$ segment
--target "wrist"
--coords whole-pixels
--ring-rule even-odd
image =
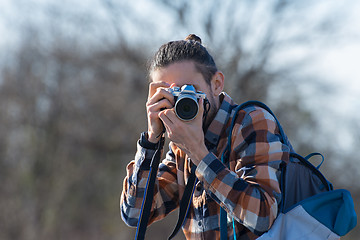
[[[206,146],[204,146],[202,147],[197,149],[195,153],[194,151],[194,155],[195,155],[192,160],[195,165],[198,165],[201,161],[201,160],[205,158],[209,153],[208,148],[207,150]]]
[[[157,148],[157,144],[159,143],[153,143],[148,141],[147,134],[147,132],[142,132],[141,135],[139,142],[140,146],[147,149],[155,150]]]
[[[148,131],[148,132],[145,133],[145,135],[147,139],[150,143],[154,143],[154,144],[158,143],[160,138],[161,134],[159,136],[159,134],[157,135],[153,133]]]

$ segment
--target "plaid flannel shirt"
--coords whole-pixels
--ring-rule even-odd
[[[290,148],[280,142],[279,130],[275,120],[272,115],[262,108],[252,106],[239,111],[233,130],[231,142],[232,146],[229,161],[224,165],[219,158],[227,145],[228,131],[233,115],[233,109],[236,104],[232,100],[227,94],[222,93],[223,100],[218,112],[205,134],[205,142],[210,152],[199,164],[196,169],[197,180],[190,207],[183,226],[183,231],[187,239],[220,239],[220,205],[228,212],[228,238],[233,239],[233,228],[232,217],[235,222],[235,231],[238,239],[255,239],[270,228],[277,215],[278,204],[281,199],[281,193],[279,183],[280,173],[279,169],[281,161],[288,161]],[[191,160],[174,144],[170,142],[169,151],[159,167],[155,189],[152,210],[148,224],[163,218],[178,207],[185,188],[192,164]],[[148,173],[148,167],[155,150],[155,145],[148,142],[143,135],[138,143],[138,147],[135,159],[129,163],[121,197],[121,216],[127,225],[136,227],[139,215]]]

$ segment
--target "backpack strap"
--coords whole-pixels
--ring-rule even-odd
[[[324,157],[321,153],[315,152],[313,153],[312,153],[308,155],[305,157],[303,157],[307,160],[309,160],[311,157],[316,156],[320,156],[322,157],[322,161],[320,163],[316,168],[317,169],[319,169],[323,163],[325,158]]]

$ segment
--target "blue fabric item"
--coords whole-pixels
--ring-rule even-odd
[[[234,240],[237,240],[235,226],[235,222],[234,218],[232,218],[233,228],[233,234]]]
[[[356,224],[356,214],[353,207],[353,202],[349,192],[343,189],[339,189],[318,194],[301,201],[284,213],[280,213],[274,223],[270,230],[257,239],[262,240],[271,240],[275,239],[288,240],[297,240],[302,239],[321,240],[325,239],[332,240],[338,240],[352,229]]]
[[[222,240],[226,240],[228,238],[227,231],[227,215],[226,211],[222,208],[221,207],[220,214],[220,239]]]
[[[315,168],[318,169],[319,169],[323,163],[325,159],[323,155],[321,153],[315,152],[316,153],[312,153],[308,155],[305,157],[303,157],[307,160],[309,160],[311,157],[316,156],[321,156],[322,160],[319,165]]]
[[[340,236],[334,233],[329,229],[317,220],[307,213],[301,205],[298,205],[285,214],[284,213],[280,213],[272,226],[269,231],[260,236],[257,240],[326,240],[340,240]]]
[[[309,198],[299,203],[309,214],[335,233],[341,236],[343,236],[356,226],[357,222],[356,214],[354,210],[354,204],[350,192],[344,189],[340,189],[336,190],[322,193]]]

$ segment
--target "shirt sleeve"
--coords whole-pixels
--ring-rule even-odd
[[[144,141],[144,132],[137,144],[137,151],[134,160],[129,163],[127,167],[127,174],[124,180],[120,201],[120,210],[123,221],[129,226],[136,228],[140,212],[147,180],[149,173],[150,162],[155,153],[156,149],[155,145],[151,145],[151,143]],[[166,154],[166,158],[160,163],[154,190],[154,196],[149,220],[149,224],[161,219],[178,207],[178,192],[176,180],[176,165],[174,155],[171,150]]]
[[[196,170],[196,174],[199,180],[203,182],[205,188],[219,205],[225,209],[229,215],[242,224],[255,234],[260,235],[270,228],[277,215],[278,203],[281,198],[281,193],[279,183],[279,173],[280,163],[289,159],[289,148],[281,142],[276,122],[273,116],[262,108],[253,107],[247,111],[240,111],[233,130],[231,142],[232,142],[232,149],[230,155],[230,163],[235,171],[232,171],[219,160],[213,153],[209,153],[199,164]]]

